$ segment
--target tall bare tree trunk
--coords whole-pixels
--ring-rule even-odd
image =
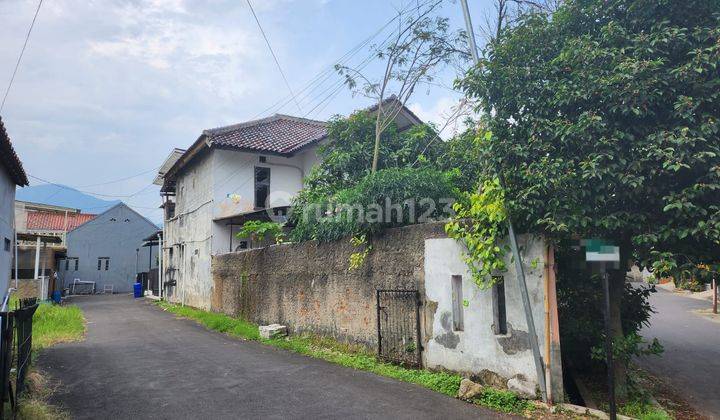
[[[378,108],[376,117],[375,138],[373,158],[371,172],[372,174],[376,173],[378,165],[381,134],[381,125],[380,120],[382,113],[382,95],[378,104]]]

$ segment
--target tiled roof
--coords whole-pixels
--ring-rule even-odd
[[[65,231],[65,214],[54,212],[43,212],[36,211],[27,213],[27,230],[60,231]],[[67,231],[70,231],[95,218],[96,214],[67,214]]]
[[[229,126],[206,130],[203,133],[211,147],[225,147],[251,151],[285,154],[292,154],[305,146],[321,140],[327,135],[326,122],[319,121],[279,114],[270,117]]]
[[[14,150],[11,143],[0,116],[0,164],[5,167],[11,178],[16,185],[23,186],[28,185],[28,179],[21,162]]]

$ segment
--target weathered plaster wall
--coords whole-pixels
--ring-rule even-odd
[[[14,208],[16,185],[10,178],[4,168],[0,166],[0,300],[8,290],[13,258],[14,246]],[[9,249],[6,250],[5,245],[6,239],[11,241]]]
[[[212,232],[213,198],[213,154],[207,153],[196,158],[177,178],[175,216],[165,222],[165,263],[166,281],[174,280],[176,285],[167,289],[167,297],[170,302],[182,303],[205,309],[209,308],[212,287],[210,263]]]
[[[213,285],[211,275],[211,255],[229,252],[231,230],[225,221],[212,221],[216,219],[231,216],[254,210],[254,168],[258,166],[271,168],[270,205],[275,206],[289,205],[291,199],[302,187],[303,177],[317,161],[314,147],[290,158],[268,155],[262,164],[259,160],[259,154],[220,149],[213,149],[196,158],[177,178],[175,216],[165,222],[165,281],[175,281],[176,285],[167,289],[167,297],[171,302],[182,303],[206,309],[210,308]]]
[[[362,267],[348,272],[349,255],[358,251],[346,241],[327,243],[308,242],[299,244],[285,244],[221,255],[213,257],[213,277],[215,285],[211,309],[235,316],[240,316],[262,324],[277,322],[285,324],[294,332],[311,331],[374,348],[377,340],[376,319],[376,289],[417,289],[423,291],[424,239],[444,236],[442,223],[435,223],[388,230],[383,236],[373,240],[373,249]]]
[[[428,331],[429,339],[424,354],[425,365],[430,368],[444,369],[475,374],[488,370],[506,379],[518,377],[537,385],[537,377],[528,335],[528,330],[517,277],[513,268],[503,273],[506,303],[508,334],[496,335],[493,330],[494,319],[492,290],[479,288],[473,281],[467,266],[462,260],[463,249],[461,244],[451,238],[425,240],[425,270],[426,302],[437,308],[432,317],[432,329]],[[523,235],[519,240],[535,326],[542,353],[544,355],[545,319],[544,301],[545,245],[542,240]],[[463,313],[464,327],[462,331],[454,331],[453,322],[451,279],[453,275],[462,275],[462,295],[467,304],[460,307]],[[506,263],[508,267],[514,267],[508,254]]]

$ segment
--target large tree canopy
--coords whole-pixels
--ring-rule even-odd
[[[642,352],[637,334],[642,316],[630,328],[623,326],[621,302],[628,301],[624,265],[633,256],[655,267],[659,275],[698,276],[700,264],[711,267],[720,260],[720,11],[719,0],[569,0],[552,14],[532,13],[522,16],[488,45],[481,63],[460,83],[468,95],[480,102],[493,136],[482,136],[481,159],[485,185],[497,176],[503,181],[505,206],[518,231],[540,233],[559,241],[598,236],[617,241],[621,247],[622,269],[611,271],[610,286],[611,301],[610,318],[615,351],[626,354],[615,366],[619,399],[627,395],[625,364],[631,355]],[[448,231],[474,238],[462,224],[454,224]],[[573,279],[568,272],[559,272],[560,286]],[[487,198],[487,191],[476,195],[476,199]]]
[[[528,14],[489,45],[481,63],[462,83],[467,93],[481,102],[493,135],[485,144],[482,157],[490,177],[497,171],[505,181],[507,205],[514,220],[523,229],[561,237],[576,235],[614,238],[660,269],[693,268],[699,263],[719,261],[720,253],[720,76],[720,3],[716,0],[570,0],[552,15]]]

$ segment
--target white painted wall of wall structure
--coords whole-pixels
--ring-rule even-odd
[[[527,337],[527,325],[517,278],[508,254],[507,261],[508,271],[503,273],[505,290],[508,333],[504,335],[496,335],[493,329],[494,320],[492,290],[481,290],[472,280],[470,272],[462,258],[464,250],[462,244],[450,238],[425,240],[425,281],[426,297],[428,301],[438,303],[432,323],[432,334],[423,353],[425,365],[430,368],[444,369],[475,374],[488,370],[508,379],[521,375],[526,380],[537,386],[538,382],[531,349]],[[542,355],[545,353],[545,322],[544,289],[545,245],[543,240],[522,235],[519,239],[534,320]],[[453,275],[462,275],[462,295],[468,306],[461,305],[464,319],[464,331],[455,331],[453,324],[453,303],[451,281]]]
[[[15,197],[16,185],[10,178],[4,168],[0,168],[0,299],[3,298],[9,287],[12,267],[14,247],[14,219],[15,211],[14,207]],[[6,248],[6,240],[10,240],[10,245],[9,249]]]

